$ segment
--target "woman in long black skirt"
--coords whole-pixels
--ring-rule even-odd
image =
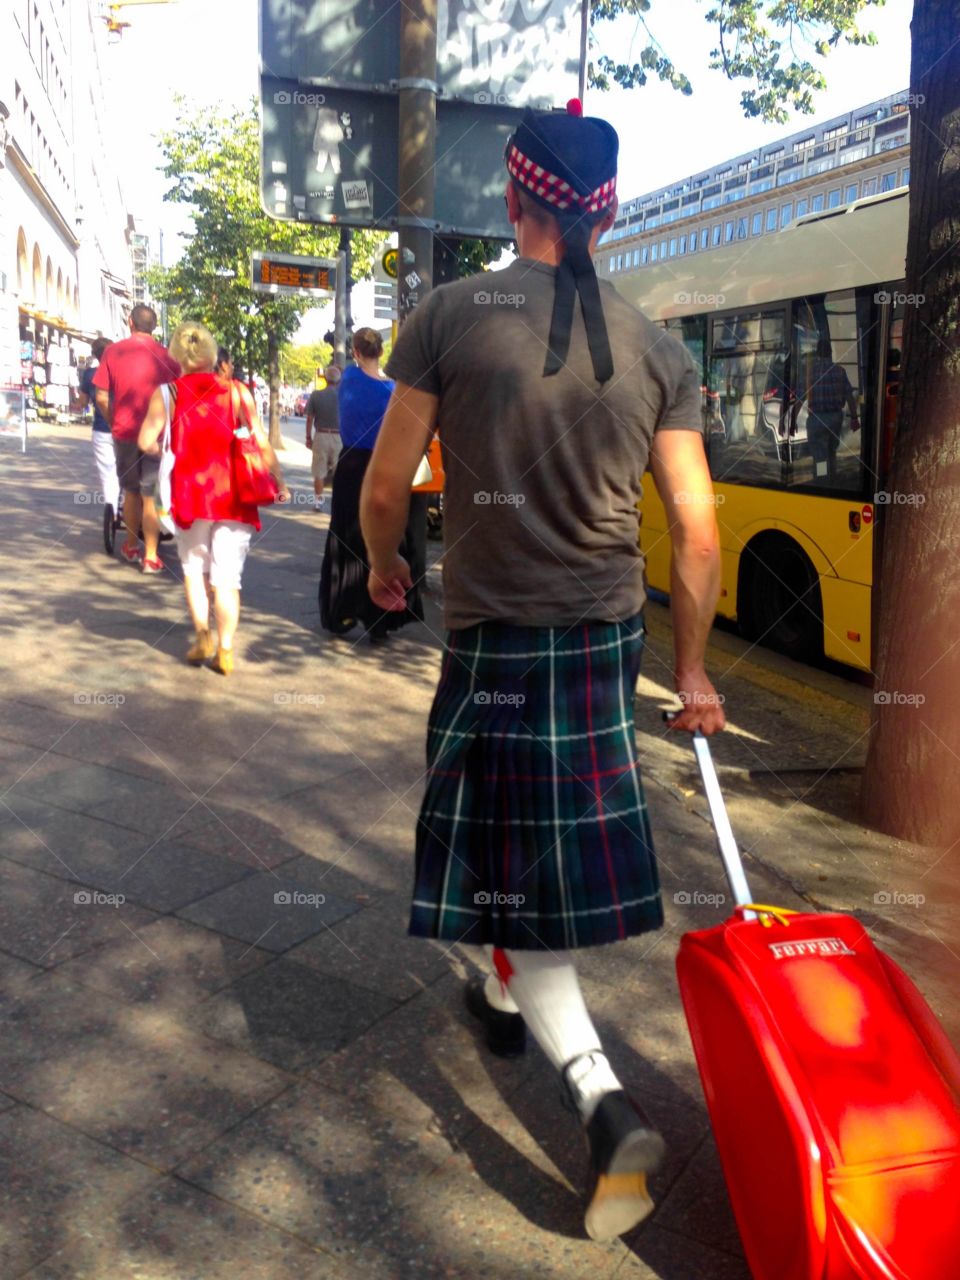
[[[335,634],[344,634],[359,624],[364,626],[372,643],[386,640],[389,632],[411,621],[424,619],[418,579],[407,596],[407,609],[402,612],[384,612],[373,603],[367,589],[369,566],[360,526],[359,508],[362,483],[394,384],[380,374],[379,361],[383,350],[381,337],[374,329],[362,328],[354,335],[353,347],[356,364],[345,369],[339,385],[340,429],[343,448],[334,474],[331,519],[325,547],[319,587],[319,601],[322,627]]]

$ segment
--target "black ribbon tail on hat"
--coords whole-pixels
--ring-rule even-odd
[[[589,273],[577,277],[576,281],[595,377],[602,384],[610,380],[614,372],[612,354],[603,311],[598,279],[592,265]]]
[[[564,366],[569,350],[577,289],[576,277],[569,259],[565,257],[560,263],[557,269],[554,300],[548,344],[549,348],[544,366],[543,376],[550,376],[555,374]]]
[[[549,340],[549,349],[544,368],[544,376],[555,374],[565,363],[570,347],[575,300],[579,296],[595,376],[598,382],[605,383],[613,376],[614,368],[598,281],[588,246],[591,227],[582,221],[567,229],[564,238],[566,253],[557,269],[555,296]]]

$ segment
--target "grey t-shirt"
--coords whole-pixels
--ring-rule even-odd
[[[309,397],[306,415],[313,418],[315,431],[339,431],[339,404],[336,386],[330,385],[322,389],[314,390]]]
[[[638,543],[638,501],[653,433],[667,428],[700,431],[700,377],[684,345],[653,324],[602,280],[600,289],[616,372],[603,387],[594,378],[579,302],[576,306],[568,362],[555,376],[542,376],[554,298],[555,267],[521,258],[502,271],[477,276],[435,289],[402,327],[387,367],[389,377],[439,397],[439,434],[446,477],[444,516],[445,552],[443,564],[446,626],[458,630],[490,619],[520,625],[572,625],[580,621],[619,621],[635,615],[644,604],[643,562]]]

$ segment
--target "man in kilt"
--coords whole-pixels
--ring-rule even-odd
[[[615,1078],[583,1001],[571,952],[657,929],[663,921],[657,868],[636,755],[633,700],[643,641],[643,563],[638,544],[637,502],[648,462],[670,523],[676,690],[684,706],[672,728],[713,733],[725,722],[704,667],[705,646],[719,592],[719,549],[711,485],[702,443],[700,375],[686,349],[596,278],[591,254],[616,215],[617,134],[604,120],[584,118],[574,101],[565,113],[527,113],[506,146],[506,202],[520,257],[506,268],[435,289],[404,325],[387,368],[397,384],[364,484],[360,514],[371,567],[370,594],[381,607],[403,609],[410,569],[399,555],[413,475],[439,420],[445,473],[445,656],[427,731],[428,783],[418,824],[411,934],[476,946],[489,974],[467,985],[467,1006],[483,1023],[490,1050],[507,1056],[522,1052],[528,1028],[557,1070],[586,1130],[594,1178],[584,1226],[593,1239],[609,1240],[636,1225],[652,1208],[645,1181],[663,1155],[663,1141]]]

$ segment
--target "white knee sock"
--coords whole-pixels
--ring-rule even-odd
[[[567,955],[547,952],[512,951],[497,953],[497,965],[500,977],[507,975],[507,988],[527,1026],[554,1067],[560,1072],[573,1061],[574,1065],[565,1075],[573,1090],[583,1122],[588,1121],[603,1094],[622,1088],[603,1053],[599,1037],[584,1003],[575,966]]]

